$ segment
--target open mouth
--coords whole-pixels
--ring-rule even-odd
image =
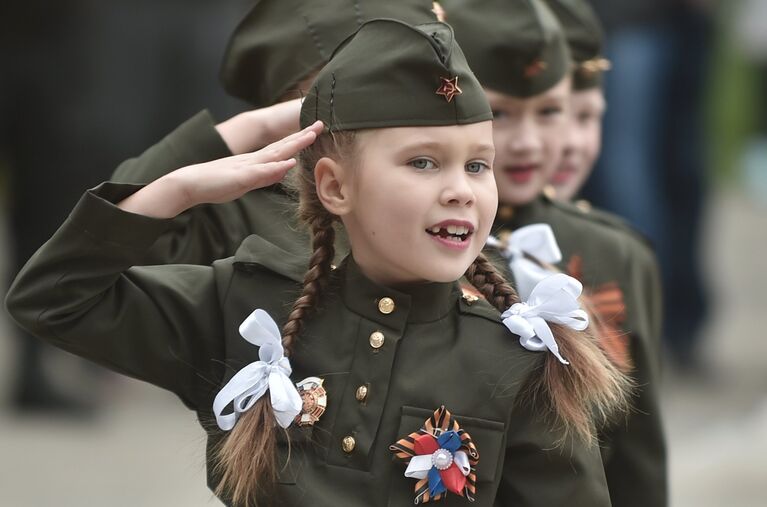
[[[438,237],[444,240],[460,243],[467,241],[474,231],[474,227],[470,225],[456,224],[438,224],[426,230],[427,233],[433,236]]]

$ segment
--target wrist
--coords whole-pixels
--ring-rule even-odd
[[[120,209],[133,213],[154,218],[163,219],[172,218],[197,204],[191,202],[190,194],[181,181],[177,181],[172,172],[146,186],[117,204]]]
[[[261,110],[254,110],[241,113],[219,124],[215,127],[221,137],[233,155],[237,155],[254,151],[260,148],[265,144],[263,140],[266,136],[265,127],[265,123],[261,117],[262,113]]]

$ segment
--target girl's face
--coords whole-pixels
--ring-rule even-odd
[[[602,90],[598,88],[572,92],[570,112],[568,120],[562,159],[550,182],[556,189],[557,198],[563,200],[570,200],[574,198],[587,179],[591,172],[601,149],[602,119],[605,111],[606,105]]]
[[[497,208],[497,191],[492,169],[494,150],[492,139],[492,122],[457,126],[384,128],[357,134],[357,159],[352,171],[345,171],[349,178],[346,190],[349,201],[349,211],[341,216],[347,230],[355,260],[366,275],[379,283],[390,285],[425,281],[448,282],[459,279],[479,254],[489,233]]]
[[[539,195],[557,168],[562,154],[563,136],[566,130],[571,88],[571,80],[569,76],[544,93],[525,99],[516,98],[501,93],[486,89],[486,94],[494,113],[493,134],[496,150],[494,170],[498,186],[499,202],[515,206],[527,204]]]

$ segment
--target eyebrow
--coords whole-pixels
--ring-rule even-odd
[[[400,146],[400,151],[408,151],[418,149],[437,149],[444,148],[445,143],[437,141],[419,141],[414,141],[405,143]],[[478,143],[471,146],[471,151],[495,152],[494,144],[490,143]]]

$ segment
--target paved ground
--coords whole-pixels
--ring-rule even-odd
[[[767,274],[763,259],[767,244],[767,208],[760,209],[734,190],[714,197],[708,222],[707,265],[711,284],[719,296],[706,332],[705,360],[708,366],[706,378],[681,377],[670,372],[666,379],[666,420],[671,447],[672,507],[763,507],[767,505],[767,347],[763,318],[767,310]],[[148,386],[121,378],[95,378],[108,400],[104,413],[95,421],[87,423],[35,418],[17,418],[0,408],[0,506],[24,507],[51,506],[220,506],[204,486],[203,438],[192,413],[185,411],[174,398]],[[6,386],[11,369],[9,340],[0,340],[0,388]],[[66,358],[56,358],[60,366],[81,374],[76,364]],[[7,324],[0,315],[0,334],[7,334]]]

